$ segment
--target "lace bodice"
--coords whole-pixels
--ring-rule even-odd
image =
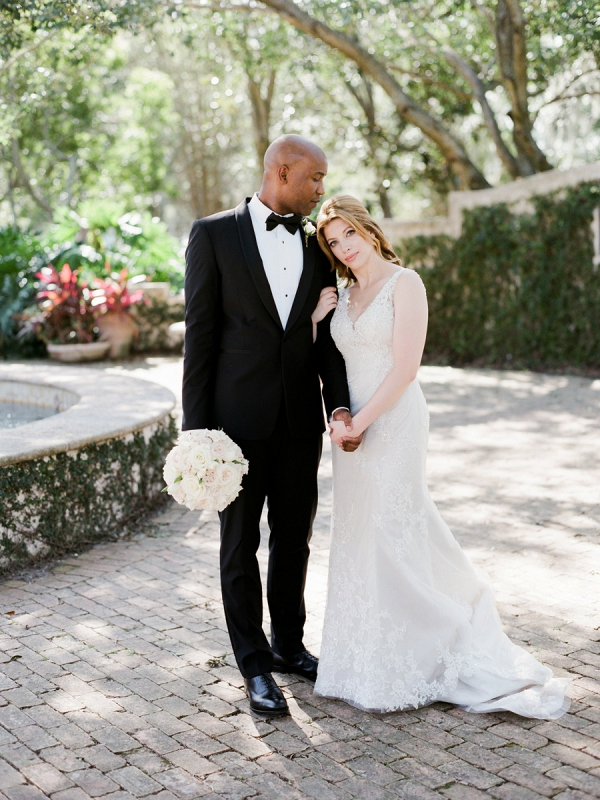
[[[392,340],[394,320],[394,310],[393,299],[396,283],[404,268],[399,268],[397,272],[387,281],[376,296],[354,323],[349,317],[348,307],[350,301],[349,288],[340,288],[339,293],[339,301],[331,323],[331,333],[336,345],[344,357],[346,365],[353,413],[362,407],[393,366]]]

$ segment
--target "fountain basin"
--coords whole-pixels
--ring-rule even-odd
[[[0,400],[16,404],[32,403],[56,412],[51,416],[0,431],[0,571],[15,568],[52,555],[59,555],[118,534],[119,529],[156,503],[163,487],[162,468],[166,454],[174,442],[176,431],[171,413],[176,400],[168,389],[145,380],[80,367],[33,363],[25,364],[0,364]]]
[[[75,403],[78,399],[78,395],[71,391],[45,384],[30,383],[14,380],[0,380],[0,428],[12,428],[27,424],[64,411]]]

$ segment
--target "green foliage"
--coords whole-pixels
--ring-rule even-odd
[[[82,204],[82,216],[64,207],[56,212],[56,222],[47,232],[43,240],[52,264],[67,263],[73,268],[82,267],[87,277],[106,277],[107,262],[112,270],[127,269],[129,276],[146,275],[149,280],[168,281],[176,290],[183,287],[183,264],[178,252],[178,242],[168,231],[165,224],[148,213],[125,212],[123,206],[109,201]]]
[[[0,468],[0,505],[3,510],[0,528],[0,571],[18,568],[46,558],[60,556],[117,535],[117,530],[138,517],[162,500],[162,469],[166,454],[174,443],[177,433],[173,417],[158,424],[147,438],[142,430],[124,437],[85,446],[76,451],[17,463]]]
[[[38,236],[13,227],[0,228],[0,275],[16,275],[20,273],[34,272],[37,267],[42,265],[37,259],[42,249],[41,241]]]
[[[25,225],[47,225],[60,204],[81,213],[82,202],[117,198],[126,210],[147,211],[157,218],[170,208],[170,224],[183,236],[193,219],[232,206],[257,187],[265,142],[289,131],[311,136],[324,146],[330,158],[328,192],[351,191],[375,211],[415,218],[423,209],[430,216],[456,180],[448,160],[428,136],[401,117],[377,81],[340,53],[290,27],[281,13],[266,13],[261,3],[192,3],[157,0],[4,0],[0,7],[0,223],[10,219]],[[493,18],[496,4],[448,0],[346,0],[302,0],[300,7],[367,48],[408,96],[463,142],[469,158],[492,184],[507,179],[507,165],[499,158],[471,83],[449,56],[449,47],[468,65],[482,85],[506,146],[517,156],[510,94],[503,82]],[[598,159],[598,45],[597,4],[584,0],[523,0],[521,6],[526,17],[529,110],[536,139],[552,164],[561,168]]]
[[[28,358],[43,357],[45,353],[45,348],[42,342],[37,339],[34,334],[19,336],[19,322],[24,312],[33,302],[36,291],[33,284],[20,274],[0,274],[0,356],[7,358],[23,357]]]
[[[33,281],[33,277],[37,269],[44,262],[39,258],[42,247],[39,237],[12,227],[0,229],[0,355],[4,357],[15,357],[21,355],[28,357],[36,357],[43,353],[44,348],[33,336],[17,338],[18,322],[21,315],[33,302],[36,290]]]
[[[16,48],[24,46],[31,35],[39,31],[50,32],[66,28],[75,29],[86,29],[106,35],[113,34],[122,27],[128,27],[134,30],[142,25],[149,26],[156,20],[156,7],[160,4],[153,0],[130,0],[123,2],[112,0],[3,0],[0,10],[0,50],[6,53]]]
[[[475,364],[543,369],[600,367],[600,329],[597,324],[600,305],[600,271],[593,264],[593,243],[591,227],[594,208],[600,206],[600,185],[584,184],[566,191],[532,199],[535,211],[530,214],[514,214],[504,205],[476,209],[465,214],[461,236],[457,241],[446,237],[416,237],[401,248],[407,264],[417,267],[426,285],[430,309],[430,319],[426,354],[430,359],[458,365]]]

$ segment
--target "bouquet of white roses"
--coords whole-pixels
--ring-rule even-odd
[[[240,493],[242,478],[248,471],[248,462],[243,456],[241,449],[223,431],[200,429],[184,431],[179,435],[177,443],[167,456],[163,471],[163,476],[167,486],[163,491],[168,492],[176,501],[192,510],[200,510],[223,511]]]

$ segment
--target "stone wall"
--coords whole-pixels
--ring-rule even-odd
[[[45,364],[8,363],[0,366],[0,388],[4,397],[22,402],[52,403],[58,413],[40,420],[0,431],[0,575],[49,557],[61,556],[117,534],[119,530],[158,502],[163,488],[162,469],[166,455],[174,443],[177,432],[172,415],[175,399],[166,387],[120,374],[106,374],[97,369]]]
[[[445,234],[457,239],[461,234],[463,211],[483,206],[489,206],[501,203],[507,203],[516,214],[531,210],[530,197],[546,194],[568,187],[591,181],[600,180],[600,162],[567,170],[554,170],[542,173],[494,188],[474,191],[458,191],[450,192],[448,198],[448,216],[412,221],[405,221],[395,218],[382,220],[380,224],[387,237],[394,245],[405,239],[420,235],[429,236]],[[595,234],[597,264],[600,259],[600,217],[596,215],[595,220],[598,230]]]

